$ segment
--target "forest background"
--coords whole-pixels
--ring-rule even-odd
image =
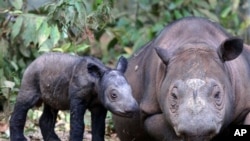
[[[28,65],[36,58],[40,55],[47,52],[62,52],[80,55],[92,55],[100,59],[107,65],[113,67],[120,55],[129,58],[131,54],[155,37],[160,30],[169,23],[177,19],[190,16],[206,17],[221,24],[230,33],[236,36],[243,38],[245,43],[250,43],[250,0],[152,0],[91,0],[0,0],[0,111],[0,140],[4,139],[8,140],[9,136],[8,123],[19,88],[23,72]],[[31,138],[40,139],[38,124],[38,120],[43,108],[34,108],[28,112],[28,119],[25,130],[25,134]],[[58,118],[56,130],[64,135],[69,129],[69,116],[68,112],[60,112]],[[107,122],[106,139],[115,140],[113,136],[115,132],[113,126],[111,114],[109,113],[106,120]],[[86,126],[88,132],[91,132],[90,125],[89,114],[87,114]],[[38,136],[33,134],[38,132]]]

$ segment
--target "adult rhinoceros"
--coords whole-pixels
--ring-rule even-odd
[[[138,51],[130,58],[127,71],[125,75],[132,87],[134,96],[140,104],[140,111],[135,118],[130,119],[114,116],[114,122],[116,130],[121,141],[166,141],[181,140],[202,141],[206,140],[217,139],[219,134],[223,139],[223,132],[232,125],[236,124],[250,124],[250,47],[243,44],[242,40],[230,35],[219,25],[209,20],[201,18],[189,17],[174,22],[167,26],[159,33],[157,37],[148,43]]]

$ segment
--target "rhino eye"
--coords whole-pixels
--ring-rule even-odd
[[[116,92],[113,91],[112,93],[111,91],[110,98],[113,102],[114,101],[116,100],[118,96]]]
[[[178,108],[178,89],[175,87],[174,87],[171,92],[170,95],[171,98],[169,99],[170,109],[172,113],[175,113]]]
[[[113,93],[111,95],[112,100],[113,99],[117,98],[117,94]]]
[[[171,91],[171,96],[173,100],[177,100],[178,99],[177,94],[177,88],[173,88],[172,93]]]
[[[222,95],[218,86],[215,86],[213,90],[213,97],[216,105],[219,106],[221,105],[222,97]]]
[[[214,94],[214,99],[216,100],[220,100],[220,92],[219,91]]]

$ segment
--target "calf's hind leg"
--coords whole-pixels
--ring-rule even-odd
[[[39,121],[39,125],[43,136],[44,141],[60,141],[60,140],[56,134],[54,129],[55,127],[56,120],[58,112],[58,110],[51,108],[49,105],[45,104],[44,105],[43,113]]]
[[[18,95],[17,98],[15,106],[13,112],[11,116],[10,123],[10,140],[13,141],[27,141],[23,133],[26,120],[27,113],[30,108],[31,108],[38,102],[39,98],[39,94],[35,91],[31,90],[32,91],[26,91],[20,90]]]

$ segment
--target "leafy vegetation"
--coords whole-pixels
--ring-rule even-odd
[[[121,1],[107,0],[95,0],[91,1],[83,0],[56,0],[52,1],[46,0],[27,0],[23,1],[17,0],[0,0],[0,102],[1,104],[0,109],[4,110],[0,120],[7,122],[12,110],[21,80],[23,72],[29,63],[42,53],[54,51],[82,55],[92,55],[99,58],[108,65],[112,66],[120,54],[128,57],[136,50],[149,41],[166,25],[172,21],[183,17],[194,16],[205,17],[220,23],[231,33],[244,38],[246,42],[250,43],[249,33],[250,17],[249,5],[248,1],[232,0],[208,0],[204,1],[196,0],[125,0]],[[33,109],[28,116],[33,122],[33,116],[37,117]],[[112,123],[110,123],[110,128],[112,128]]]

